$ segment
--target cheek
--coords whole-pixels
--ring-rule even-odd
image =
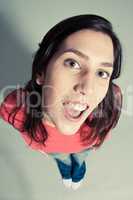
[[[63,71],[59,73],[58,74],[57,72],[58,76],[56,76],[52,82],[53,89],[52,91],[53,95],[52,95],[55,100],[55,101],[62,100],[62,99],[66,94],[70,95],[69,94],[72,89],[73,81],[73,79],[69,77],[71,76],[67,74]]]
[[[44,91],[42,95],[43,99],[44,105],[48,107],[48,109],[53,109],[60,104],[66,95],[64,94],[67,94],[68,88],[68,84],[64,81],[62,79],[62,82],[59,78],[57,81],[57,79],[54,81],[50,83],[52,84],[50,84],[46,86],[45,86],[43,91]]]
[[[108,89],[108,86],[105,87],[101,86],[100,88],[99,86],[97,90],[95,90],[95,93],[93,101],[96,103],[94,104],[99,104],[105,97],[107,93]]]
[[[45,86],[42,93],[42,104],[43,108],[47,110],[48,109],[52,106],[53,102],[52,100],[53,98],[53,88],[51,87]]]

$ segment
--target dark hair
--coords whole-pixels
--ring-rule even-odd
[[[95,15],[90,15],[84,14],[86,15],[80,15],[71,17],[64,20],[60,22],[50,29],[44,37],[42,41],[39,45],[39,48],[35,55],[33,62],[32,69],[32,76],[30,81],[25,85],[24,90],[27,91],[27,96],[33,92],[37,92],[42,96],[42,86],[38,85],[36,82],[37,75],[41,74],[42,72],[45,74],[47,67],[48,63],[52,57],[59,48],[61,44],[67,37],[73,33],[82,29],[89,29],[107,34],[112,40],[113,44],[114,54],[114,67],[112,75],[110,81],[108,90],[106,95],[103,100],[88,117],[85,122],[88,126],[92,128],[92,136],[90,139],[90,134],[82,129],[81,134],[81,140],[85,145],[92,143],[98,136],[99,140],[94,146],[99,147],[103,142],[106,136],[110,129],[115,127],[119,119],[122,105],[122,96],[120,88],[115,84],[112,81],[120,76],[121,70],[121,65],[122,51],[120,42],[113,30],[111,23],[103,17]],[[27,132],[31,139],[35,140],[37,142],[45,144],[46,139],[48,138],[48,134],[45,128],[42,123],[42,112],[41,104],[36,107],[31,107],[30,105],[36,104],[36,99],[33,94],[30,98],[30,102],[27,106],[29,111],[26,115],[25,123],[24,124],[24,128]],[[37,136],[36,131],[39,127],[39,137]],[[41,113],[41,114],[37,115],[37,113]]]

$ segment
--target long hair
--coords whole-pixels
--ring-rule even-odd
[[[25,85],[23,89],[27,93],[26,98],[32,93],[33,95],[30,96],[29,104],[25,106],[27,106],[29,112],[25,114],[26,116],[24,124],[24,129],[27,133],[31,139],[31,141],[34,140],[45,145],[45,141],[48,139],[48,134],[42,122],[43,115],[42,114],[42,110],[41,103],[35,107],[30,105],[36,105],[36,101],[37,101],[36,97],[33,93],[38,93],[42,98],[42,86],[37,84],[36,81],[37,75],[41,75],[42,71],[45,75],[47,67],[50,60],[55,53],[59,49],[61,44],[68,36],[77,31],[84,29],[88,29],[107,34],[112,40],[113,45],[114,57],[113,72],[110,81],[108,90],[106,95],[102,102],[100,103],[88,117],[85,122],[91,128],[92,132],[92,137],[90,137],[90,133],[86,132],[82,130],[80,135],[81,137],[81,141],[86,145],[92,143],[98,136],[99,140],[94,146],[99,147],[103,142],[109,130],[115,127],[119,119],[121,111],[122,103],[122,96],[120,88],[115,84],[113,83],[113,79],[119,78],[121,71],[122,49],[119,40],[113,30],[112,25],[108,20],[100,16],[94,15],[90,15],[86,14],[84,15],[80,15],[71,17],[64,20],[60,22],[48,31],[39,45],[39,48],[35,54],[32,66],[32,75],[31,79]],[[37,132],[39,133],[37,136]]]

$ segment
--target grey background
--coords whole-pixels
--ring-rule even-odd
[[[122,114],[117,126],[112,132],[111,139],[107,141],[99,151],[95,152],[91,152],[87,160],[87,175],[82,187],[76,191],[68,190],[62,185],[60,176],[55,163],[51,158],[47,158],[42,154],[33,150],[29,149],[20,136],[19,132],[2,120],[0,120],[0,200],[22,200],[26,199],[31,200],[40,200],[45,199],[50,200],[54,199],[61,200],[78,200],[91,199],[95,200],[99,199],[122,200],[133,200],[133,161],[132,157],[133,147],[132,143],[133,139],[132,128],[133,130],[133,69],[132,65],[133,23],[133,0],[114,0],[110,1],[106,0],[84,0],[80,1],[68,0],[37,0],[0,0],[0,78],[1,100],[2,98],[2,89],[9,85],[15,86],[23,84],[31,78],[31,68],[32,58],[44,34],[54,25],[61,20],[72,15],[88,13],[97,14],[109,19],[112,23],[122,43],[124,55],[121,78],[116,81],[120,86],[124,95]]]

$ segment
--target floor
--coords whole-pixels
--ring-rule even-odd
[[[58,200],[82,200],[91,199],[95,200],[99,199],[106,200],[133,200],[133,175],[132,171],[133,167],[132,154],[133,150],[132,143],[132,134],[128,133],[128,137],[124,133],[124,129],[121,133],[121,128],[126,128],[125,126],[114,129],[112,133],[112,138],[105,142],[103,146],[98,151],[92,152],[90,154],[86,161],[87,167],[87,172],[84,181],[82,185],[78,190],[74,191],[74,190],[65,188],[63,184],[58,170],[56,164],[52,158],[44,156],[42,153],[34,151],[28,147],[20,137],[19,132],[12,127],[1,120],[0,121],[0,128],[1,132],[0,139],[0,164],[1,168],[0,173],[0,200],[26,200],[24,199],[33,200],[40,200],[44,199],[51,200],[55,198]]]

